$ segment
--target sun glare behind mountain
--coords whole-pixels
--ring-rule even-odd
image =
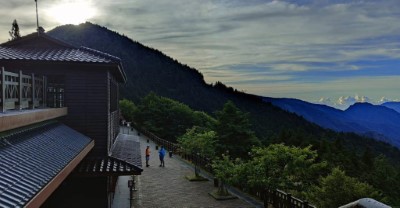
[[[61,24],[74,24],[76,25],[82,23],[95,16],[96,14],[96,10],[93,5],[87,2],[83,1],[75,1],[71,2],[67,2],[58,4],[52,7],[48,10],[47,11],[47,15],[55,19],[53,20]]]

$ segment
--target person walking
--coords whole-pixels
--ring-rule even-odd
[[[146,161],[146,167],[149,167],[150,151],[150,147],[148,145],[145,151]]]
[[[161,145],[161,149],[159,151],[160,167],[165,167],[164,159],[166,152],[163,145],[162,147]]]

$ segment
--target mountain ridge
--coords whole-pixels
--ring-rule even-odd
[[[282,130],[288,128],[296,128],[296,126],[300,126],[308,131],[323,131],[321,128],[313,124],[306,122],[301,118],[294,114],[290,114],[265,102],[262,102],[261,97],[240,92],[219,82],[212,84],[207,84],[204,80],[203,75],[195,69],[180,63],[176,60],[169,57],[156,49],[152,49],[106,28],[90,23],[85,23],[78,26],[70,25],[60,26],[48,32],[49,35],[53,37],[77,46],[83,46],[102,51],[121,58],[128,78],[128,82],[120,87],[122,98],[127,98],[136,102],[149,93],[154,92],[159,95],[171,98],[189,105],[193,109],[207,112],[211,114],[217,110],[221,109],[224,103],[231,99],[242,110],[248,112],[252,115],[252,123],[257,134],[261,138],[268,138],[278,134]],[[97,44],[102,43],[112,43],[110,44]],[[270,125],[265,126],[266,122]]]
[[[400,112],[388,107],[384,104],[380,105],[375,105],[368,103],[355,103],[345,110],[341,110],[324,105],[311,103],[297,99],[277,98],[268,98],[268,97],[263,100],[269,102],[276,106],[303,117],[307,120],[329,129],[340,132],[353,132],[362,135],[374,138],[381,141],[387,142],[400,148],[400,139],[398,135],[400,135]],[[393,108],[399,105],[400,107],[400,103],[393,103],[392,101],[391,105]]]
[[[393,102],[386,102],[380,105],[387,107],[388,108],[390,108],[400,113],[400,102],[396,102],[392,101]]]

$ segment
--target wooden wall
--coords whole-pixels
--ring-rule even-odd
[[[110,84],[117,83],[115,78],[110,71],[112,66],[97,65],[93,64],[55,63],[33,63],[27,62],[17,63],[13,62],[9,63],[5,63],[0,61],[0,65],[5,67],[6,71],[16,71],[23,70],[23,74],[34,73],[38,75],[53,76],[65,76],[65,106],[68,107],[68,115],[62,119],[63,123],[95,140],[95,146],[88,156],[107,156],[112,143],[119,131],[118,127],[119,117],[118,111],[110,112],[111,101],[112,93],[110,89],[112,88]]]

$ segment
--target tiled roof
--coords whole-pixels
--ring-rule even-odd
[[[120,63],[120,59],[116,57],[95,50],[82,47],[80,48],[20,48],[6,47],[0,46],[0,60],[21,60],[38,61],[42,61],[77,62],[86,63]]]
[[[32,199],[37,194],[62,170],[91,142],[91,139],[62,124],[55,123],[45,124],[41,126],[0,137],[0,207],[22,207]]]
[[[102,158],[85,158],[77,168],[78,173],[89,173],[103,175],[126,175],[139,174],[143,171],[142,166],[140,150],[140,145],[139,138],[133,135],[119,134],[112,148],[112,152],[110,156]]]
[[[142,169],[138,167],[126,162],[110,156],[106,157],[100,158],[86,158],[80,163],[76,169],[77,173],[81,174],[98,175],[127,175],[140,174],[142,171]]]
[[[138,137],[134,135],[120,134],[119,134],[116,139],[112,148],[112,151],[111,156],[118,159],[125,161],[131,164],[141,168],[142,166],[140,148],[140,142]]]
[[[0,61],[14,61],[12,62],[21,61],[48,62],[58,62],[63,63],[67,62],[78,63],[112,64],[115,66],[113,69],[118,79],[124,83],[126,80],[126,75],[123,69],[122,62],[118,57],[92,49],[84,47],[79,48],[52,37],[44,33],[37,34],[37,32],[11,41],[0,44]]]

